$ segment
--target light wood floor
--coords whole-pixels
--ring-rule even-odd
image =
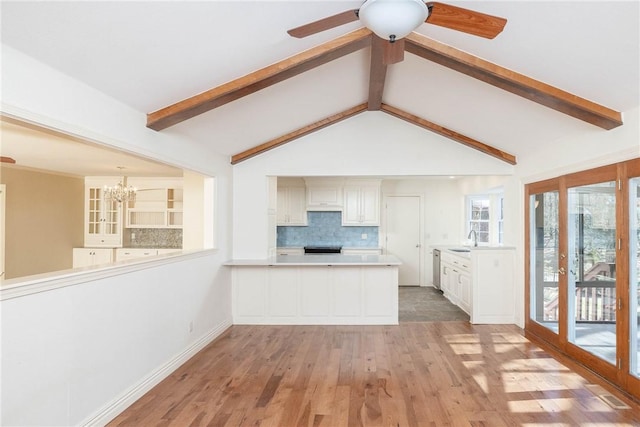
[[[635,406],[629,410],[614,410],[589,390],[587,381],[526,340],[516,326],[474,326],[466,322],[432,322],[428,323],[405,323],[398,326],[234,326],[115,419],[109,426],[237,426],[241,425],[282,426],[587,426],[640,425],[640,410]]]

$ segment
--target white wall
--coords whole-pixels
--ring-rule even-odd
[[[194,259],[185,260],[49,291],[2,301],[2,425],[76,425],[90,421],[92,417],[125,409],[118,406],[119,401],[142,386],[141,382],[153,382],[158,370],[171,366],[167,374],[184,362],[180,357],[194,347],[192,352],[224,330],[230,325],[231,310],[227,268],[221,265],[220,254],[210,254]]]
[[[529,155],[520,159],[516,168],[516,174],[526,183],[533,182],[570,173],[640,157],[640,106],[630,111],[623,112],[623,126],[608,131],[592,126],[588,131],[555,141],[541,141],[538,147]]]
[[[380,112],[366,112],[294,141],[284,146],[238,164],[234,168],[234,243],[233,258],[261,258],[267,256],[267,191],[266,176],[399,176],[408,177],[430,175],[481,175],[510,174],[514,171],[512,166],[450,140]]]
[[[174,136],[169,132],[157,133],[146,128],[144,115],[6,46],[2,46],[2,110],[4,114],[35,122],[87,139],[216,177],[217,222],[215,231],[218,250],[203,253],[201,257],[185,258],[180,261],[63,288],[1,301],[2,376],[1,425],[73,425],[90,421],[100,424],[119,411],[147,386],[170,372],[163,371],[182,356],[204,344],[231,324],[230,271],[221,264],[228,259],[231,245],[231,167],[226,157],[215,154],[195,142]],[[193,332],[189,331],[189,322],[193,322]]]

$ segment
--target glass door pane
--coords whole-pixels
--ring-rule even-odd
[[[558,191],[551,191],[530,196],[530,259],[530,317],[534,321],[557,334],[559,329],[559,291],[558,262],[559,244],[558,211],[559,195]]]
[[[612,364],[616,362],[616,188],[615,181],[568,188],[568,312],[568,341]]]
[[[629,271],[629,286],[630,296],[629,300],[630,316],[630,373],[636,377],[640,377],[640,359],[639,355],[640,347],[640,314],[639,310],[640,286],[640,178],[635,178],[630,180],[629,185],[630,190],[629,195],[629,228],[629,250],[630,254]]]

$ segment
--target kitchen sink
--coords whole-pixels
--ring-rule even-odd
[[[466,248],[454,248],[449,250],[452,250],[450,251],[457,252],[470,252],[470,249]]]

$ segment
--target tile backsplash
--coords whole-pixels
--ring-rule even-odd
[[[163,248],[178,249],[182,248],[182,242],[183,230],[175,228],[127,228],[124,233],[123,242],[125,247],[136,248]],[[135,239],[131,237],[135,234]]]
[[[345,227],[341,225],[342,212],[316,212],[308,211],[308,226],[277,226],[277,247],[301,247],[309,245],[320,245],[324,246],[335,245],[346,247],[378,247],[378,226],[351,226]],[[362,239],[363,234],[367,235],[366,239]]]

